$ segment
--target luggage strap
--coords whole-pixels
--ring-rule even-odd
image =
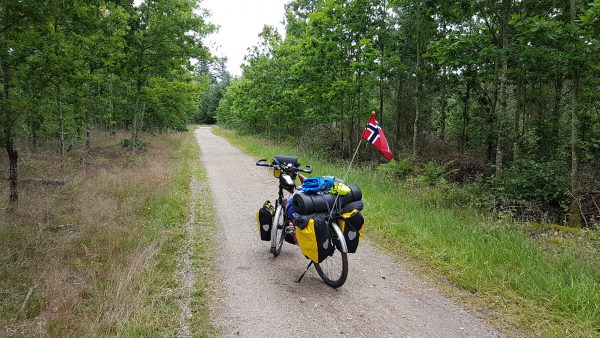
[[[321,194],[321,196],[324,200],[326,207],[327,205],[329,219],[331,220],[332,219],[333,211],[336,205],[338,200],[340,201],[340,210],[341,208],[341,199],[339,199],[339,192],[338,192],[334,201],[333,206],[330,207],[328,203],[326,198]]]

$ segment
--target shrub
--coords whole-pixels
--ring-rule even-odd
[[[444,177],[447,173],[447,170],[445,166],[439,164],[435,161],[430,161],[423,164],[421,170],[424,179],[427,183],[431,185],[435,185],[439,183],[445,183],[446,181]]]
[[[405,179],[414,172],[414,166],[413,162],[411,158],[406,158],[398,161],[394,160],[384,164],[380,164],[377,168],[377,170],[392,178]]]
[[[499,206],[512,208],[520,212],[531,213],[532,209],[537,209],[543,213],[561,214],[568,209],[569,192],[568,191],[569,184],[567,179],[568,177],[563,163],[558,161],[550,161],[542,163],[531,159],[522,159],[515,162],[503,172],[501,179],[495,178],[492,180],[493,192]]]

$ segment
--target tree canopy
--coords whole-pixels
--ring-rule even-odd
[[[513,207],[536,200],[546,208],[576,215],[580,213],[575,206],[584,202],[584,197],[597,192],[600,145],[599,75],[600,45],[598,40],[600,3],[576,0],[565,2],[546,0],[530,2],[504,1],[362,0],[335,1],[313,0],[293,0],[286,7],[286,39],[270,26],[260,32],[261,42],[249,51],[242,76],[232,82],[219,106],[217,120],[223,125],[246,132],[266,134],[274,138],[303,138],[303,144],[325,150],[333,157],[350,157],[371,111],[377,111],[379,121],[400,157],[451,163],[470,173],[466,180],[475,179],[469,162],[484,161],[490,170],[480,170],[493,178],[498,199]],[[530,196],[527,182],[537,182],[551,193]]]
[[[60,151],[64,158],[65,148],[79,144],[92,148],[91,130],[103,128],[110,134],[116,128],[128,128],[132,134],[130,145],[136,147],[139,143],[138,130],[184,129],[194,119],[210,83],[209,77],[196,71],[194,63],[201,62],[210,63],[215,62],[202,40],[216,28],[205,19],[195,0],[146,0],[136,7],[132,1],[46,1],[43,5],[38,1],[7,0],[0,3],[0,64],[3,88],[0,106],[2,117],[2,142],[7,152],[10,164],[11,200],[17,201],[17,165],[18,155],[15,139],[28,139],[34,152],[39,140],[60,139]]]

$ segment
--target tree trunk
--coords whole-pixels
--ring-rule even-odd
[[[520,131],[521,127],[521,115],[524,113],[525,95],[524,96],[525,88],[524,90],[525,84],[522,78],[520,82],[515,88],[515,95],[518,101],[518,106],[515,111],[514,120],[514,127],[512,139],[512,160],[514,161],[519,157],[521,140],[522,135]]]
[[[85,147],[87,151],[90,151],[91,147],[91,134],[92,100],[92,93],[93,87],[90,82],[87,95],[87,101],[86,120],[85,143]],[[92,71],[90,71],[90,76],[92,75]]]
[[[578,113],[579,76],[578,64],[576,65],[572,75],[571,106],[571,135],[570,139],[571,149],[571,169],[570,178],[571,194],[575,197],[575,201],[571,204],[570,217],[569,223],[573,226],[581,226],[580,209],[578,201],[578,186],[577,182],[578,178],[578,147],[579,135],[578,130],[579,126]],[[575,0],[570,0],[570,17],[572,25],[576,25],[576,18],[577,12]]]
[[[447,67],[444,65],[442,73],[442,88],[440,96],[440,139],[445,142],[446,134],[446,129],[447,109],[448,105],[447,104]]]
[[[137,148],[138,140],[138,123],[139,115],[141,111],[141,92],[142,84],[140,80],[137,81],[136,92],[136,103],[135,107],[133,125],[132,132],[131,147],[135,148],[136,146]]]
[[[416,84],[415,107],[415,116],[413,126],[412,154],[413,159],[416,159],[418,154],[417,151],[418,131],[418,127],[420,114],[420,77],[420,34],[419,29],[417,29],[416,40]],[[417,25],[419,22],[419,15],[417,15]],[[418,14],[420,9],[416,9]]]
[[[30,129],[31,127],[31,139],[32,145],[31,143],[32,149],[32,153],[36,153],[37,152],[38,142],[38,132],[40,128],[40,124],[38,121],[34,120],[31,124]]]
[[[467,132],[469,121],[469,114],[470,116],[469,108],[470,94],[471,90],[472,82],[471,80],[467,78],[466,86],[465,90],[465,94],[463,98],[462,126],[460,146],[462,154],[463,152],[464,154],[468,146],[468,132]],[[470,73],[469,66],[467,69],[467,73]]]
[[[440,97],[440,139],[445,142],[446,134],[446,130],[447,108],[447,87],[448,83],[447,74],[448,68],[445,66],[442,67],[442,80],[441,78],[442,83]],[[446,36],[447,30],[447,26],[444,21],[443,28],[443,35]]]
[[[578,162],[578,148],[577,144],[579,139],[579,129],[578,113],[578,102],[579,80],[577,75],[575,75],[573,81],[573,87],[571,97],[571,188],[573,195],[577,190]]]
[[[14,146],[13,142],[12,129],[10,125],[4,127],[5,133],[5,145],[9,159],[9,168],[10,190],[10,202],[16,203],[18,200],[18,185],[17,187],[18,175],[17,167],[18,161],[18,153]]]
[[[12,128],[14,123],[15,117],[9,102],[10,80],[10,71],[8,61],[8,46],[4,43],[0,48],[0,70],[2,73],[2,81],[3,85],[2,96],[2,103],[1,107],[3,111],[4,124],[4,128],[3,128],[5,148],[9,159],[9,168],[10,194],[9,198],[10,202],[15,203],[18,201],[18,185],[17,187],[18,177],[17,165],[18,161],[18,151],[14,148],[13,137],[13,132]]]
[[[382,122],[383,120],[384,95],[383,80],[383,75],[380,75],[379,88],[379,115]],[[383,65],[380,67],[383,68]],[[380,71],[383,72],[383,70]]]
[[[340,107],[340,119],[339,123],[340,133],[340,143],[339,147],[340,151],[340,158],[344,157],[343,156],[344,148],[344,108],[343,99],[342,99]]]
[[[386,18],[386,8],[387,6],[386,1],[383,1],[382,8],[381,13],[380,11],[381,16],[382,24],[379,40],[380,63],[379,86],[379,109],[380,123],[383,123],[383,119],[384,99],[384,76],[385,78],[384,70],[385,72],[384,63],[385,45],[385,41],[382,33],[386,31],[386,24],[385,26]]]
[[[114,128],[113,124],[114,120],[114,97],[113,86],[114,86],[112,82],[109,82],[109,123],[108,127],[109,135],[112,138],[114,135]]]
[[[401,118],[403,109],[402,108],[402,96],[403,88],[402,81],[398,83],[396,98],[396,131],[395,129],[396,139],[398,143],[399,143],[401,139]]]
[[[140,114],[140,118],[138,122],[139,128],[139,130],[143,130],[144,126],[144,121],[146,105],[146,102],[142,102],[141,112]]]
[[[59,117],[60,129],[60,138],[61,160],[61,168],[64,169],[65,157],[65,140],[64,121],[64,117],[62,108],[61,97],[61,88],[59,84],[56,84],[56,101],[57,109]]]
[[[560,110],[562,95],[563,81],[562,77],[558,76],[555,82],[555,87],[554,102],[553,111],[551,119],[551,134],[550,141],[551,139],[549,152],[555,152],[559,146],[560,124]]]
[[[509,42],[508,35],[508,19],[510,6],[512,0],[502,0],[502,25],[501,29],[502,41],[502,53],[501,58],[502,66],[500,74],[500,108],[497,123],[496,165],[495,172],[496,177],[501,177],[503,168],[503,149],[502,149],[504,142],[504,120],[507,115],[507,86],[508,64],[508,54],[507,50]]]

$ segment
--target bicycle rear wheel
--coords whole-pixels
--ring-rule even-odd
[[[276,210],[272,228],[271,237],[271,246],[270,251],[276,258],[281,251],[285,234],[284,230],[285,226],[284,221],[285,220],[283,206],[278,204]]]
[[[315,263],[315,267],[319,275],[326,284],[334,288],[340,287],[346,282],[348,271],[347,253],[343,252],[342,248],[346,247],[344,237],[339,238],[336,232],[332,230],[331,233],[333,243],[335,248],[332,256],[328,257],[320,263]]]

